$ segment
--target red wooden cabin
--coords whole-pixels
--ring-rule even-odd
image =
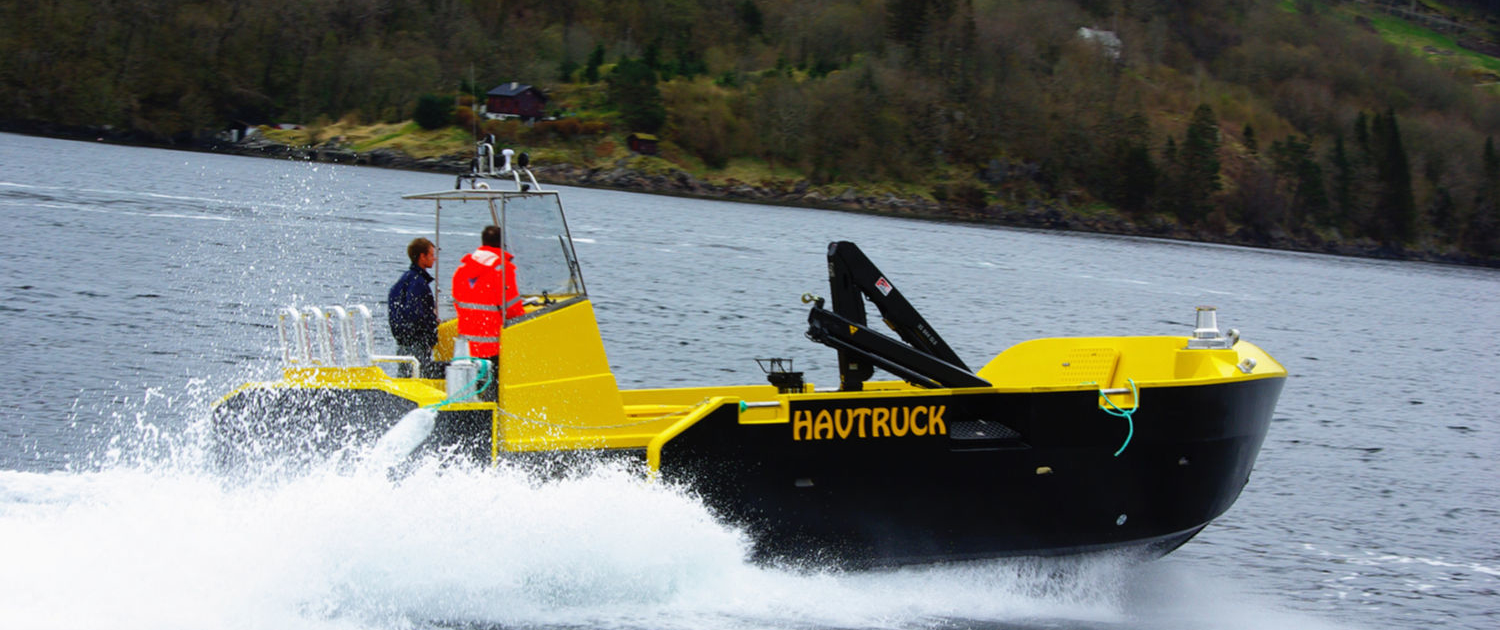
[[[509,117],[518,117],[529,120],[541,119],[545,115],[546,95],[540,90],[530,85],[511,82],[494,88],[487,93],[486,110],[487,115],[492,118]]]

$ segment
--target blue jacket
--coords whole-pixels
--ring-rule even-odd
[[[429,285],[433,279],[425,270],[413,264],[390,290],[388,298],[389,322],[392,334],[399,345],[431,347],[438,341],[437,328],[438,324],[433,294]]]

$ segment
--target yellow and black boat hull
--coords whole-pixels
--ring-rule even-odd
[[[1008,349],[979,372],[991,387],[930,389],[899,382],[867,382],[864,391],[781,391],[769,385],[613,391],[619,406],[594,416],[574,407],[565,415],[504,406],[491,403],[460,402],[438,410],[435,430],[421,448],[486,462],[621,456],[637,461],[658,481],[687,487],[722,519],[749,532],[758,558],[860,567],[1021,555],[1058,555],[1126,548],[1161,555],[1180,545],[1229,508],[1247,482],[1285,379],[1285,369],[1254,345],[1242,341],[1227,349],[1190,350],[1181,336],[1036,340]],[[215,410],[215,454],[226,467],[267,465],[279,470],[370,445],[412,409],[444,400],[441,381],[391,378],[377,368],[292,369],[282,381],[247,385],[219,402]],[[572,391],[591,378],[557,378]],[[536,385],[525,400],[543,400],[546,386]]]

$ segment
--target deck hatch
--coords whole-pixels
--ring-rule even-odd
[[[1059,383],[1072,384],[1095,384],[1101,387],[1109,387],[1112,383],[1120,355],[1117,349],[1105,347],[1079,348],[1071,350],[1066,354],[1060,367]]]

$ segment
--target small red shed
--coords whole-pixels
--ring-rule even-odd
[[[546,95],[540,90],[530,85],[511,82],[494,88],[487,93],[486,112],[489,117],[518,117],[530,120],[540,119],[545,115]]]
[[[627,144],[629,149],[636,153],[646,155],[656,155],[658,152],[658,139],[655,135],[637,132],[627,136]]]

